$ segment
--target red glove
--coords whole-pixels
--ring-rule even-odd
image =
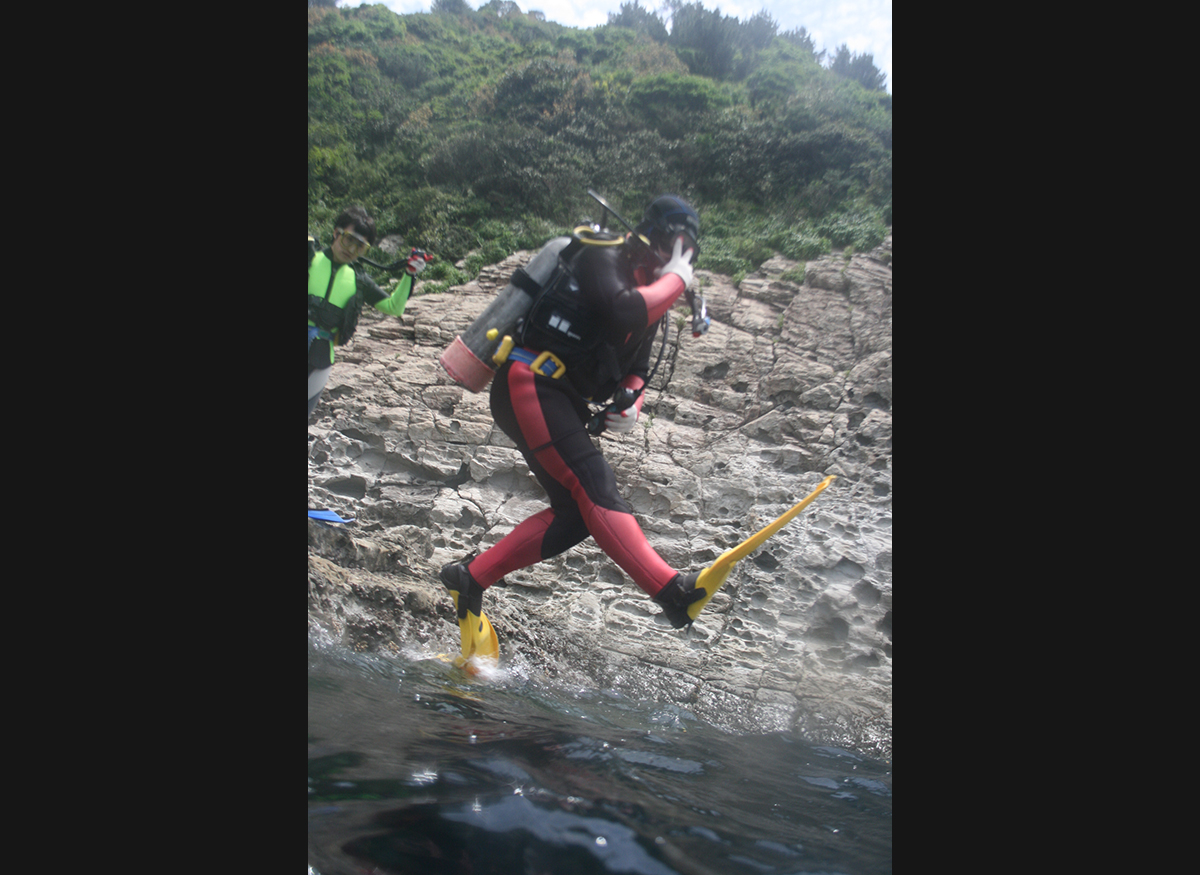
[[[414,248],[411,253],[409,258],[406,263],[405,272],[411,276],[415,276],[423,271],[428,261],[433,260],[433,256],[429,255],[422,250]]]

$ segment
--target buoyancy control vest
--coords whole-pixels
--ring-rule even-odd
[[[309,323],[333,335],[335,344],[341,346],[348,342],[354,334],[363,304],[363,296],[358,294],[356,274],[350,265],[336,265],[322,252],[317,252],[310,263],[308,281],[308,297]]]
[[[580,239],[578,232],[559,255],[554,271],[544,283],[538,283],[518,268],[511,281],[533,296],[533,305],[517,326],[517,340],[520,345],[535,350],[552,352],[566,365],[568,378],[581,395],[596,402],[603,401],[613,392],[623,375],[612,338],[607,336],[608,324],[604,314],[596,313],[584,305],[576,272],[584,246],[604,246],[604,242]]]
[[[524,267],[518,269],[485,310],[447,347],[440,358],[441,365],[457,383],[472,392],[483,391],[513,345],[554,353],[569,368],[565,379],[586,398],[602,401],[605,384],[615,386],[621,375],[613,343],[602,333],[609,329],[605,314],[592,313],[582,305],[575,267],[585,248],[610,248],[621,259],[631,259],[631,253],[623,237],[580,226],[570,237],[562,236],[549,241]]]

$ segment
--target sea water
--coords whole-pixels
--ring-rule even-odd
[[[670,703],[629,700],[610,691],[561,688],[554,681],[502,666],[474,679],[434,656],[361,654],[309,640],[309,875],[486,875],[510,875],[770,873],[781,875],[867,875],[891,872],[891,766],[839,748],[814,744],[785,733],[734,735],[703,723],[682,707]]]

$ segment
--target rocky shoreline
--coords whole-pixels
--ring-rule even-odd
[[[674,703],[707,722],[736,732],[795,730],[815,742],[837,744],[887,761],[891,758],[891,235],[880,248],[846,258],[841,252],[806,264],[802,285],[788,280],[801,265],[777,256],[735,287],[727,277],[696,270],[714,324],[706,336],[693,339],[678,309],[663,363],[650,386],[640,426],[621,438],[600,437],[623,493],[656,549],[676,568],[697,570],[774,519],[832,473],[839,478],[801,515],[737,568],[689,633],[671,629],[651,602],[590,540],[561,556],[507,577],[508,586],[489,589],[484,606],[500,638],[505,665],[557,683]],[[437,362],[442,351],[484,308],[531,251],[487,268],[467,286],[412,299],[401,321],[367,308],[354,341],[343,349],[309,428],[309,507],[334,509],[357,520],[346,528],[309,521],[309,634],[359,649],[432,654],[456,650],[458,633],[449,598],[436,581],[439,566],[490,546],[545,502],[541,489],[489,414],[487,392],[473,394],[453,383]]]

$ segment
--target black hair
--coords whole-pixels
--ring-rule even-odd
[[[373,246],[376,241],[376,225],[374,219],[360,206],[350,206],[343,210],[335,220],[334,227],[340,229],[348,227],[365,238]]]

